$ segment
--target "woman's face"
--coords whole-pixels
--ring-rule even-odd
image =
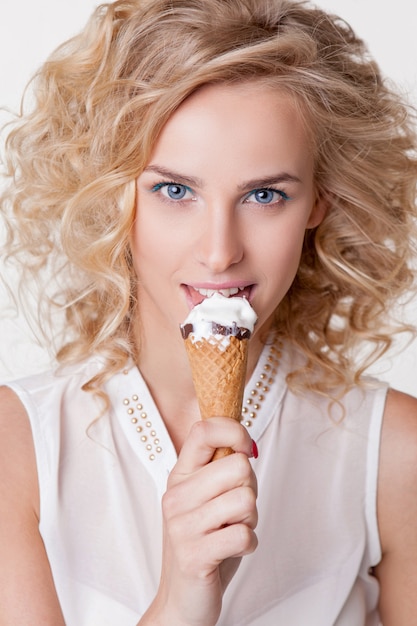
[[[208,86],[189,97],[171,117],[163,129],[148,165],[137,181],[137,212],[132,238],[132,252],[139,285],[138,292],[141,320],[145,327],[176,333],[191,308],[216,290],[229,297],[242,294],[248,298],[258,315],[257,331],[266,324],[291,285],[297,271],[305,230],[317,225],[322,217],[322,210],[315,200],[312,154],[301,119],[290,97],[274,89],[255,83]]]

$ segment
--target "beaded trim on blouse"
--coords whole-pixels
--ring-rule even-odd
[[[281,356],[282,345],[278,343],[269,346],[269,353],[260,375],[254,386],[245,393],[242,411],[242,422],[246,428],[250,429],[257,417],[264,401],[271,387],[275,380]],[[130,397],[125,397],[122,401],[132,426],[135,430],[137,435],[149,454],[149,460],[154,461],[157,455],[161,453],[162,449],[158,435],[149,418],[148,414],[139,398],[139,395],[135,393]],[[128,375],[128,370],[124,370],[123,374]]]

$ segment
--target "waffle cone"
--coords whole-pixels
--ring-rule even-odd
[[[227,416],[240,422],[246,375],[248,340],[230,336],[228,346],[224,347],[224,336],[218,340],[214,337],[193,342],[190,336],[185,339],[185,344],[192,372],[192,376],[202,419],[207,419],[214,416]],[[216,450],[213,460],[227,455],[233,452],[229,447]]]

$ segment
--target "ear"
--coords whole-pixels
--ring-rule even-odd
[[[312,229],[317,227],[321,223],[325,216],[328,208],[327,203],[319,196],[317,196],[311,211],[306,227],[308,229]]]

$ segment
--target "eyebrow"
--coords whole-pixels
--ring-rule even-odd
[[[302,182],[300,178],[289,173],[283,172],[278,174],[261,178],[253,179],[244,182],[238,186],[238,191],[244,191],[259,188],[267,187],[285,182],[300,183]],[[144,170],[144,172],[152,172],[162,176],[170,180],[188,185],[191,187],[196,187],[203,188],[204,186],[202,179],[188,176],[168,169],[162,166],[156,165],[149,165]]]
[[[302,182],[300,178],[291,174],[283,172],[279,174],[257,179],[253,179],[245,182],[238,186],[238,190],[241,191],[249,190],[259,188],[267,187],[281,183],[285,182],[300,183]]]
[[[148,165],[144,170],[144,172],[152,172],[156,174],[160,175],[174,182],[182,183],[188,185],[192,187],[197,187],[201,188],[204,186],[203,181],[199,178],[190,177],[168,169],[162,166],[156,165]]]

